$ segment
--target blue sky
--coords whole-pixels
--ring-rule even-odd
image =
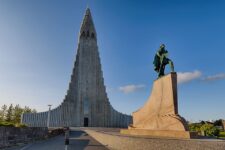
[[[225,2],[221,0],[214,1],[204,0],[193,1],[175,0],[168,1],[164,0],[147,1],[129,0],[115,0],[111,1],[107,0],[78,0],[74,1],[70,0],[22,0],[18,1],[10,0],[0,0],[0,105],[13,103],[14,104],[27,105],[40,111],[47,111],[47,104],[53,104],[53,107],[57,107],[62,101],[67,91],[77,47],[78,35],[83,16],[88,3],[91,10],[97,32],[98,43],[105,82],[107,88],[108,96],[113,107],[119,111],[129,114],[136,110],[144,104],[150,94],[153,82],[157,75],[153,70],[153,65],[152,63],[155,52],[161,43],[165,43],[170,54],[170,58],[174,61],[175,69],[178,73],[179,79],[178,92],[179,114],[189,120],[203,120],[225,118],[225,65],[224,61],[225,55]]]

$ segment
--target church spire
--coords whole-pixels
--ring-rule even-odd
[[[90,8],[87,8],[85,14],[85,16],[84,16],[80,31],[80,38],[84,37],[87,38],[91,38],[96,39],[96,33],[93,21],[90,10]]]

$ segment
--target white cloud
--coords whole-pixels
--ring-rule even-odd
[[[225,79],[225,74],[223,73],[219,73],[221,74],[217,74],[210,76],[206,77],[201,80],[205,81],[209,81],[220,80]]]
[[[197,71],[189,72],[179,72],[177,73],[178,77],[178,84],[179,84],[192,81],[193,80],[200,78],[202,74],[200,71],[196,70]]]
[[[137,85],[131,84],[129,85],[127,85],[119,87],[119,90],[124,93],[127,94],[128,93],[132,93],[136,91],[144,88],[146,86],[142,84]]]

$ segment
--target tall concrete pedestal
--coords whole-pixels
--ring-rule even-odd
[[[185,138],[191,138],[195,134],[189,132],[186,120],[178,114],[177,90],[177,74],[174,72],[157,79],[154,82],[151,95],[145,105],[141,108],[132,114],[133,118],[133,124],[129,126],[127,130],[121,130],[120,132],[123,134],[142,135],[155,136]]]

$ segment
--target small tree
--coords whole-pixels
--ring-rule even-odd
[[[8,109],[6,113],[6,117],[5,121],[10,122],[11,122],[13,117],[12,118],[13,114],[13,109],[14,109],[12,104],[11,104]]]
[[[31,113],[33,111],[27,106],[25,106],[23,110],[23,113]]]
[[[31,113],[37,113],[36,109],[32,109]]]
[[[3,120],[3,114],[1,109],[0,111],[0,122],[4,121]]]
[[[3,105],[1,108],[0,113],[0,121],[5,121],[5,118],[7,109],[7,105]]]
[[[200,123],[191,123],[193,124],[189,124],[189,130],[191,131],[200,132],[201,130],[200,131],[201,125]]]
[[[222,119],[218,119],[220,120],[217,120],[213,123],[215,127],[216,126],[222,126]]]
[[[14,109],[13,114],[13,122],[16,123],[20,123],[21,117],[22,112],[23,114],[23,109],[18,105],[20,104],[17,104]]]
[[[205,134],[205,136],[218,136],[219,134],[219,129],[218,129],[212,125],[210,124],[206,124],[202,125],[200,129],[201,129],[201,132],[202,130]]]

